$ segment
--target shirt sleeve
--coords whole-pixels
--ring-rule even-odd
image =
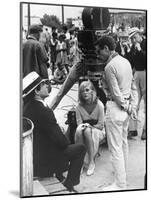
[[[105,68],[105,73],[106,81],[108,84],[109,89],[111,94],[113,98],[119,106],[123,107],[124,109],[127,105],[127,103],[124,98],[120,90],[117,79],[116,75],[117,75],[115,70],[113,66],[110,65],[106,70]]]
[[[69,144],[67,139],[66,137],[62,132],[59,125],[57,123],[56,119],[52,110],[50,108],[49,111],[46,112],[46,111],[41,112],[41,123],[43,124],[43,128],[45,135],[46,133],[52,142],[53,140],[53,142],[57,147],[61,149],[65,149],[68,145]]]

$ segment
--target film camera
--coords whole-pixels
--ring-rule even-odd
[[[110,20],[110,16],[109,12],[107,8],[100,8],[94,7],[96,8],[84,8],[82,14],[82,19],[84,27],[84,29],[79,31],[77,36],[78,38],[78,46],[81,50],[84,55],[83,64],[83,68],[82,66],[83,72],[82,76],[79,79],[79,84],[83,81],[88,80],[88,79],[92,81],[97,93],[98,98],[105,104],[106,102],[106,97],[102,89],[101,88],[101,84],[100,84],[102,77],[101,71],[102,72],[104,68],[104,63],[101,63],[97,56],[95,52],[95,47],[94,42],[98,39],[97,32],[105,32],[107,27],[109,26]],[[69,126],[68,127],[67,134],[69,139],[71,143],[74,143],[74,136],[76,129],[77,126],[76,121],[76,114],[75,110],[72,110],[68,112],[67,117],[68,118],[66,122]]]
[[[82,15],[82,19],[84,27],[83,30],[78,31],[78,45],[84,55],[83,64],[83,73],[81,77],[79,79],[79,85],[82,81],[90,79],[91,80],[96,90],[98,98],[104,103],[105,106],[106,102],[106,97],[104,92],[102,88],[102,80],[104,67],[104,63],[101,62],[97,57],[97,55],[95,51],[95,45],[94,45],[98,38],[102,36],[103,35],[108,34],[107,31],[110,21],[110,14],[108,8],[99,8],[97,7],[93,8],[89,8],[87,7],[83,9]],[[97,32],[98,33],[100,34],[98,36]]]
[[[78,31],[78,45],[84,55],[84,62],[87,68],[89,68],[90,71],[98,71],[94,68],[97,66],[101,66],[102,63],[97,59],[97,56],[95,52],[95,48],[94,44],[98,37],[97,33],[99,32],[100,33],[106,30],[109,25],[110,21],[110,16],[109,12],[107,8],[100,8],[94,7],[96,8],[84,8],[82,13],[82,17],[83,25],[84,26],[83,30]]]
[[[69,111],[68,110],[67,117],[67,122],[66,120],[65,124],[68,124],[67,135],[68,138],[72,145],[74,142],[74,137],[77,125],[76,120],[76,113],[74,109],[73,109]]]

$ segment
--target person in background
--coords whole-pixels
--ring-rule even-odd
[[[64,66],[62,65],[60,64],[62,63],[57,63],[57,67],[54,73],[54,77],[53,77],[52,81],[54,81],[54,83],[61,84],[64,82],[67,76],[67,74]]]
[[[53,74],[54,76],[55,66],[56,61],[57,53],[56,49],[58,41],[57,38],[57,33],[55,32],[52,33],[52,38],[50,40],[50,56],[51,58],[50,59],[52,72],[52,76]]]
[[[141,99],[145,99],[146,93],[146,78],[147,60],[147,56],[146,37],[145,39],[139,29],[134,27],[134,28],[131,29],[129,33],[129,38],[131,39],[132,45],[130,52],[128,53],[128,57],[127,57],[131,64],[134,71],[134,78],[137,88],[138,95],[139,99],[137,109],[137,114],[139,111]],[[136,136],[138,135],[137,130],[137,121],[132,120],[130,121],[129,132],[129,136]],[[145,121],[141,138],[143,140],[147,139],[146,138],[146,118]],[[144,104],[146,104],[146,100],[144,100]],[[146,105],[143,106],[146,108]]]
[[[69,31],[66,25],[63,25],[62,29],[63,33],[65,36],[65,40],[67,48],[67,55],[69,55],[69,50],[70,46],[69,48],[69,42],[71,38],[70,32]]]
[[[43,29],[43,32],[42,32],[39,40],[43,45],[48,55],[49,51],[49,48],[50,36],[47,28]]]
[[[23,28],[22,31],[22,37],[24,43],[27,39],[27,30]]]
[[[50,87],[48,87],[46,79],[42,79],[36,72],[32,72],[25,77],[24,76],[23,83],[23,97],[24,103],[23,112],[23,116],[28,118],[32,121],[34,125],[33,136],[33,156],[34,176],[42,177],[50,177],[55,173],[57,178],[62,182],[63,181],[64,186],[70,191],[76,191],[74,187],[80,183],[80,174],[86,150],[84,144],[74,144],[70,145],[66,137],[61,130],[60,126],[57,123],[57,121],[53,112],[46,104],[44,100],[49,96],[50,91]],[[65,171],[69,171],[65,180],[62,174]]]
[[[65,36],[64,34],[60,34],[58,40],[59,38],[59,40],[56,47],[57,56],[56,59],[56,64],[61,63],[59,64],[64,65],[67,71],[67,73],[69,73],[68,64],[67,49],[67,45],[65,41]]]
[[[23,54],[22,58],[23,70],[23,77],[24,77],[28,74],[33,71],[35,71],[43,78],[48,78],[48,69],[47,71],[48,65],[48,59],[46,51],[42,43],[40,41],[39,43],[40,36],[43,31],[42,27],[39,25],[31,25],[29,28],[28,37],[27,35],[27,40],[24,44],[23,42]]]
[[[127,58],[127,54],[130,50],[130,45],[128,39],[129,38],[125,38],[120,36],[119,39],[119,41],[117,42],[115,51],[119,53],[119,55],[123,56],[123,57]]]
[[[62,30],[63,30],[63,34],[65,34],[66,38],[66,40],[70,40],[70,31],[69,33],[68,29],[66,25],[63,25]]]
[[[84,81],[80,83],[79,92],[79,103],[77,107],[76,108],[76,114],[77,128],[75,134],[75,143],[84,143],[87,148],[88,158],[88,167],[87,174],[88,176],[93,174],[95,169],[95,158],[98,152],[99,148],[100,141],[101,141],[105,138],[104,121],[104,106],[102,102],[97,98],[95,89],[91,81]]]
[[[114,182],[110,185],[101,189],[104,191],[125,190],[127,187],[127,178],[126,176],[127,172],[128,154],[128,150],[127,131],[129,123],[129,116],[136,120],[136,111],[138,99],[137,96],[137,91],[133,79],[132,69],[130,64],[128,60],[119,55],[115,50],[116,46],[115,41],[112,37],[108,36],[102,36],[96,43],[96,53],[99,59],[106,63],[104,71],[105,75],[106,87],[106,91],[108,91],[107,97],[108,99],[106,106],[106,117],[105,123],[107,138],[108,146],[111,156],[111,161],[114,171]]]
[[[74,39],[72,39],[72,41],[71,39],[69,43],[70,45],[69,54],[68,59],[69,57],[69,64],[71,68],[75,63],[77,63],[79,57],[78,54],[78,48]]]

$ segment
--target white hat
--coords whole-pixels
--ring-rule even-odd
[[[28,74],[28,75],[23,78],[23,98],[25,97],[30,93],[42,82],[46,80],[49,80],[47,79],[43,79],[34,71]]]
[[[129,38],[130,38],[137,33],[140,33],[140,30],[136,27],[134,27],[130,29],[129,32]]]

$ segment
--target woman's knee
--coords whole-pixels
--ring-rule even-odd
[[[83,125],[81,124],[77,127],[76,131],[77,133],[82,134],[83,130]]]
[[[81,127],[78,126],[75,133],[75,142],[81,142],[82,143],[82,141],[81,141],[83,136],[83,134],[82,136],[83,132],[81,128]]]
[[[85,138],[90,138],[91,140],[92,136],[92,129],[88,127],[84,130],[84,134],[83,132]]]

